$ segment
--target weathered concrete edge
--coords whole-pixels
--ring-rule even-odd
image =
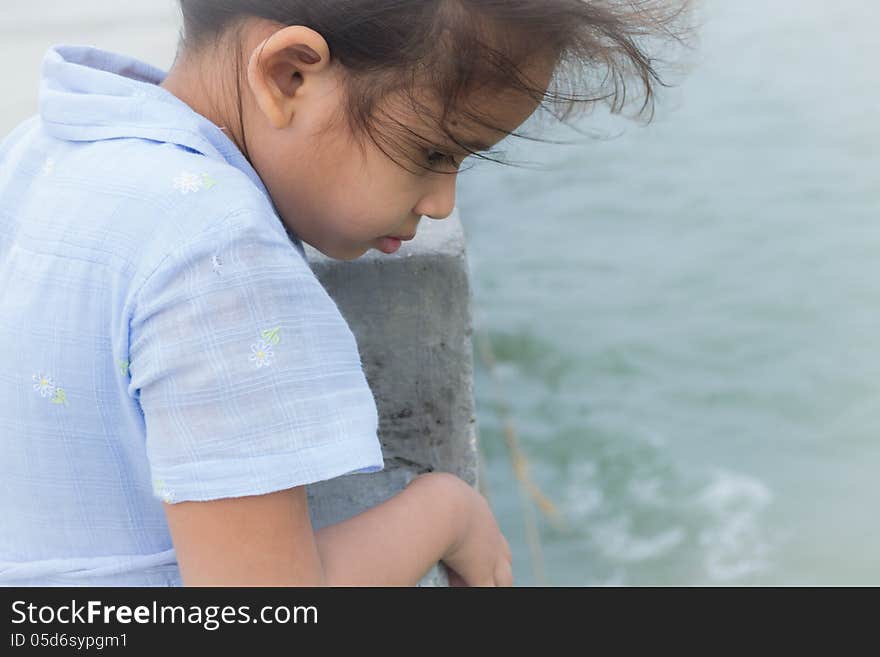
[[[380,421],[379,434],[385,461],[385,471],[369,475],[352,475],[308,486],[312,522],[316,528],[344,520],[395,495],[419,472],[450,471],[476,487],[478,483],[476,416],[473,391],[472,306],[464,233],[457,211],[446,220],[423,219],[418,237],[391,256],[374,250],[354,261],[346,262],[329,258],[305,244],[308,262],[349,324],[357,340],[365,373],[376,400]],[[449,581],[439,563],[422,580],[419,586],[447,586]]]

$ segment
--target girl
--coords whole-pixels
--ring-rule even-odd
[[[616,112],[623,106],[626,76],[643,82],[647,109],[657,76],[637,36],[665,33],[670,17],[659,4],[567,0],[180,0],[184,25],[176,60],[168,74],[133,58],[85,46],[50,47],[43,62],[39,114],[19,125],[0,145],[0,517],[0,584],[12,585],[414,585],[437,560],[449,567],[453,585],[511,586],[511,554],[484,497],[448,472],[422,475],[388,501],[346,521],[314,532],[310,523],[304,486],[322,480],[383,469],[376,410],[352,332],[304,260],[303,240],[334,259],[351,260],[374,248],[390,254],[415,235],[422,216],[440,221],[453,211],[456,179],[464,157],[482,155],[550,101],[562,101],[567,113],[578,102],[608,98]],[[567,96],[549,91],[566,64],[606,73],[598,95]]]

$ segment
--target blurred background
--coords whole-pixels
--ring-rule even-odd
[[[508,159],[539,164],[538,171],[481,162],[459,175],[458,206],[467,236],[475,307],[475,336],[486,337],[495,364],[475,345],[475,390],[487,496],[513,549],[516,585],[880,585],[880,440],[880,133],[879,4],[866,0],[701,1],[698,49],[689,55],[691,71],[659,96],[654,122],[646,126],[598,111],[577,124],[603,136],[589,139],[559,124],[533,133],[571,145],[543,144],[512,138],[499,145]],[[174,0],[26,0],[5,0],[0,25],[5,87],[0,103],[0,136],[36,111],[40,63],[47,47],[57,43],[87,44],[132,55],[167,70],[173,61],[179,24]],[[513,428],[531,479],[559,513],[555,522],[522,493],[513,469],[504,422]]]

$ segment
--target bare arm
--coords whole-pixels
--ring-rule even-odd
[[[466,503],[460,494],[465,482],[442,472],[416,478],[400,493],[385,502],[343,522],[325,527],[317,532],[316,536],[328,583],[333,586],[415,586],[431,567],[445,556],[462,535]]]
[[[304,486],[264,495],[165,505],[165,511],[185,586],[413,586],[456,545],[464,528],[462,520],[466,501],[461,493],[464,483],[445,472],[418,477],[405,489],[387,501],[343,522],[312,531]]]

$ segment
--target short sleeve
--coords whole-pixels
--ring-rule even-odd
[[[138,400],[144,417],[147,449],[155,496],[169,503],[262,494],[350,474],[377,472],[385,467],[378,437],[378,416],[375,401],[365,376],[355,338],[336,305],[292,243],[260,217],[247,210],[229,216],[166,256],[140,287],[130,315],[130,390]]]

